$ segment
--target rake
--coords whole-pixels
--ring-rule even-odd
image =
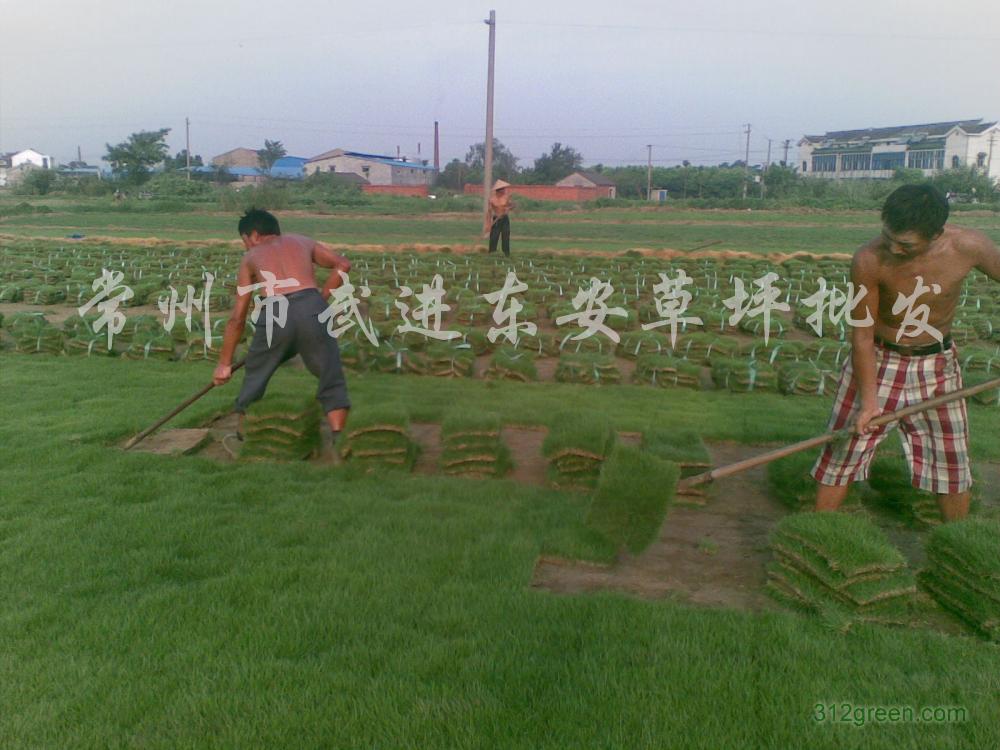
[[[854,434],[852,425],[839,430],[833,431],[747,459],[686,478],[679,482],[676,489],[678,493],[682,493],[696,486],[708,483],[761,466],[790,455],[824,445],[830,442],[850,437]],[[982,392],[1000,387],[1000,377],[975,385],[966,387],[904,408],[895,412],[884,414],[872,420],[869,424],[874,427],[883,426],[908,416],[930,410],[938,407]]]
[[[164,424],[216,387],[213,381],[194,394],[152,425],[128,440],[123,447],[125,451],[130,449],[158,429]],[[245,365],[245,358],[231,366],[231,373],[234,373]]]

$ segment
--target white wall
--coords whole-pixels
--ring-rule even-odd
[[[54,163],[52,157],[40,153],[32,149],[27,149],[13,155],[11,158],[12,167],[17,167],[29,163],[41,168],[54,168]]]

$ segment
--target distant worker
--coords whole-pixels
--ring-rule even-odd
[[[869,322],[852,329],[852,353],[842,373],[829,428],[835,431],[854,424],[854,437],[825,447],[812,472],[818,482],[817,511],[838,510],[852,482],[866,480],[876,447],[898,423],[914,486],[935,494],[944,521],[958,520],[967,516],[971,483],[966,405],[962,400],[876,428],[869,423],[883,412],[891,412],[962,388],[959,359],[950,334],[966,276],[976,268],[994,281],[1000,281],[1000,250],[983,232],[946,225],[950,210],[944,196],[930,185],[906,185],[895,190],[883,203],[881,233],[854,254],[851,275],[856,288],[865,288],[855,319]],[[922,313],[911,308],[922,297]]]
[[[315,240],[299,235],[282,235],[277,219],[267,211],[252,208],[239,220],[238,230],[246,250],[238,271],[236,304],[225,329],[219,360],[213,376],[214,385],[222,385],[230,379],[233,354],[243,332],[254,289],[260,290],[265,302],[279,296],[285,299],[284,321],[269,319],[269,310],[263,307],[256,321],[254,335],[246,358],[244,382],[235,404],[235,411],[242,415],[249,405],[263,396],[270,378],[281,364],[298,354],[307,368],[319,381],[317,396],[336,441],[345,424],[350,405],[337,342],[318,317],[326,310],[329,294],[343,282],[339,272],[347,273],[351,267],[349,261]],[[319,290],[314,273],[314,264],[332,269],[328,281]]]
[[[505,256],[510,257],[510,227],[509,212],[515,208],[508,190],[510,184],[502,180],[497,180],[492,189],[489,204],[488,218],[489,222],[489,253],[494,253],[497,249],[498,242],[502,237],[502,248]]]

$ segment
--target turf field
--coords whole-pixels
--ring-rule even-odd
[[[775,607],[754,611],[696,606],[677,595],[648,599],[618,591],[561,595],[532,586],[539,556],[612,564],[618,549],[592,526],[592,495],[513,481],[385,472],[375,475],[307,462],[221,462],[201,455],[175,457],[120,451],[120,443],[202,386],[212,370],[211,360],[138,358],[17,352],[8,329],[0,356],[0,599],[0,747],[367,747],[380,748],[801,747],[818,748],[993,747],[1000,745],[1000,649],[969,631],[859,624],[843,633],[824,620]],[[566,410],[598,412],[617,430],[645,434],[680,424],[706,440],[752,445],[799,440],[824,430],[830,393],[741,392],[708,380],[704,388],[650,386],[622,378],[622,385],[483,379],[479,362],[474,376],[438,377],[359,366],[348,375],[357,415],[371,405],[404,409],[413,422],[447,424],[451,414],[497,414],[505,424],[551,427]],[[523,216],[525,250],[657,248],[683,248],[724,236],[716,250],[846,252],[878,229],[876,215],[626,212],[606,208],[572,215],[552,212]],[[31,269],[22,260],[33,239],[68,235],[229,239],[232,215],[107,215],[65,212],[0,220],[0,250],[49,288],[46,273],[73,275],[48,243]],[[476,240],[475,220],[458,216],[296,216],[283,217],[284,228],[356,245],[467,244]],[[1000,409],[970,405],[973,458],[982,468],[1000,463]],[[852,709],[896,706],[960,708],[947,721],[879,723]],[[989,289],[980,285],[967,297],[973,351],[991,347]],[[196,427],[229,410],[235,385],[211,393],[176,420],[176,427]],[[269,399],[295,398],[315,388],[308,373],[286,367],[275,377]],[[757,333],[740,330],[721,375],[744,382],[732,359]],[[807,363],[814,343],[786,317],[789,333]],[[113,249],[146,265],[151,247],[124,242]],[[161,249],[165,258],[200,257],[197,245]],[[653,466],[640,454],[627,457],[619,485],[629,485],[628,466]],[[996,490],[984,485],[983,515],[997,512]],[[689,350],[709,377],[704,339]],[[970,216],[984,230],[1000,235],[996,218]],[[48,314],[75,302],[27,305]],[[391,278],[372,253],[369,272]],[[458,312],[474,317],[475,307],[461,297]],[[235,252],[208,253],[221,267]],[[919,548],[927,536],[908,532],[906,538]],[[601,259],[610,273],[632,272]],[[625,374],[625,361],[617,352],[611,361]],[[624,304],[648,302],[648,290]],[[991,367],[987,351],[975,365]],[[716,554],[707,540],[700,554]]]

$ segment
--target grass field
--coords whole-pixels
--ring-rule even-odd
[[[1000,740],[996,676],[1000,671],[1000,651],[977,640],[864,626],[843,636],[801,616],[697,609],[667,600],[651,603],[611,594],[558,597],[526,588],[535,558],[542,551],[600,559],[609,553],[584,528],[585,496],[519,487],[507,481],[476,482],[408,477],[368,479],[304,465],[219,466],[208,461],[123,453],[109,446],[204,383],[208,366],[37,357],[4,357],[0,385],[8,395],[0,428],[4,499],[0,508],[0,588],[3,592],[0,740],[5,747],[731,747],[991,747]],[[355,401],[406,402],[420,419],[438,417],[457,401],[534,420],[542,400],[572,400],[579,388],[448,382],[371,375],[352,380]],[[619,427],[636,428],[665,416],[700,418],[709,436],[756,440],[774,436],[751,422],[730,394],[651,394],[649,403],[623,387],[595,393],[593,406],[615,415]],[[813,722],[814,704],[845,701],[858,705],[959,705],[969,712],[964,723],[854,727]],[[785,406],[774,396],[767,421],[804,435],[824,409]],[[214,394],[180,421],[190,425],[225,407],[232,392]],[[289,371],[274,383],[280,393],[309,387],[309,376]],[[974,434],[997,431],[993,417]]]
[[[122,451],[116,446],[206,383],[213,363],[19,354],[3,349],[0,362],[0,655],[0,748],[234,747],[345,748],[879,748],[1000,746],[1000,649],[976,637],[862,624],[843,634],[817,618],[782,612],[697,607],[673,596],[652,601],[617,593],[559,595],[531,587],[539,555],[608,563],[616,558],[616,546],[587,526],[592,496],[499,479],[473,480],[388,472],[374,476],[310,463],[223,463],[199,456],[178,458]],[[618,431],[645,432],[682,425],[705,439],[755,445],[804,439],[825,429],[830,395],[804,397],[762,392],[452,379],[364,372],[348,375],[356,416],[371,405],[404,407],[413,422],[440,423],[451,415],[494,413],[506,424],[548,427],[560,411],[583,408],[605,415]],[[677,248],[722,239],[712,250],[847,252],[879,229],[875,214],[610,210],[528,213],[515,222],[515,249],[620,251],[633,247]],[[235,216],[218,213],[64,213],[4,216],[0,233],[21,238],[87,235],[232,240]],[[474,217],[454,215],[390,216],[283,216],[284,228],[348,244],[467,244],[478,240]],[[964,720],[938,723],[867,723],[816,721],[816,707],[961,707]],[[1000,462],[1000,409],[970,406],[973,460]],[[230,410],[236,384],[210,393],[171,425],[192,428]],[[300,399],[316,387],[307,372],[283,367],[268,394]],[[1000,219],[965,214],[955,220],[1000,237]]]
[[[698,211],[684,210],[630,211],[610,208],[563,212],[527,212],[512,219],[513,251],[528,251],[577,249],[606,252],[640,248],[689,250],[711,243],[711,249],[767,253],[850,253],[880,231],[876,212],[844,212]],[[126,237],[151,237],[174,240],[235,239],[236,215],[218,212],[170,214],[120,211],[83,213],[57,210],[47,214],[10,215],[0,218],[0,234],[28,237],[63,237],[76,233],[95,236]],[[294,213],[283,218],[284,231],[303,233],[325,241],[354,245],[363,244],[396,245],[429,244],[451,246],[482,244],[480,219],[472,214],[441,214],[382,216],[339,214],[323,215]],[[959,225],[980,229],[1000,242],[1000,216],[993,214],[959,214],[953,220]]]

